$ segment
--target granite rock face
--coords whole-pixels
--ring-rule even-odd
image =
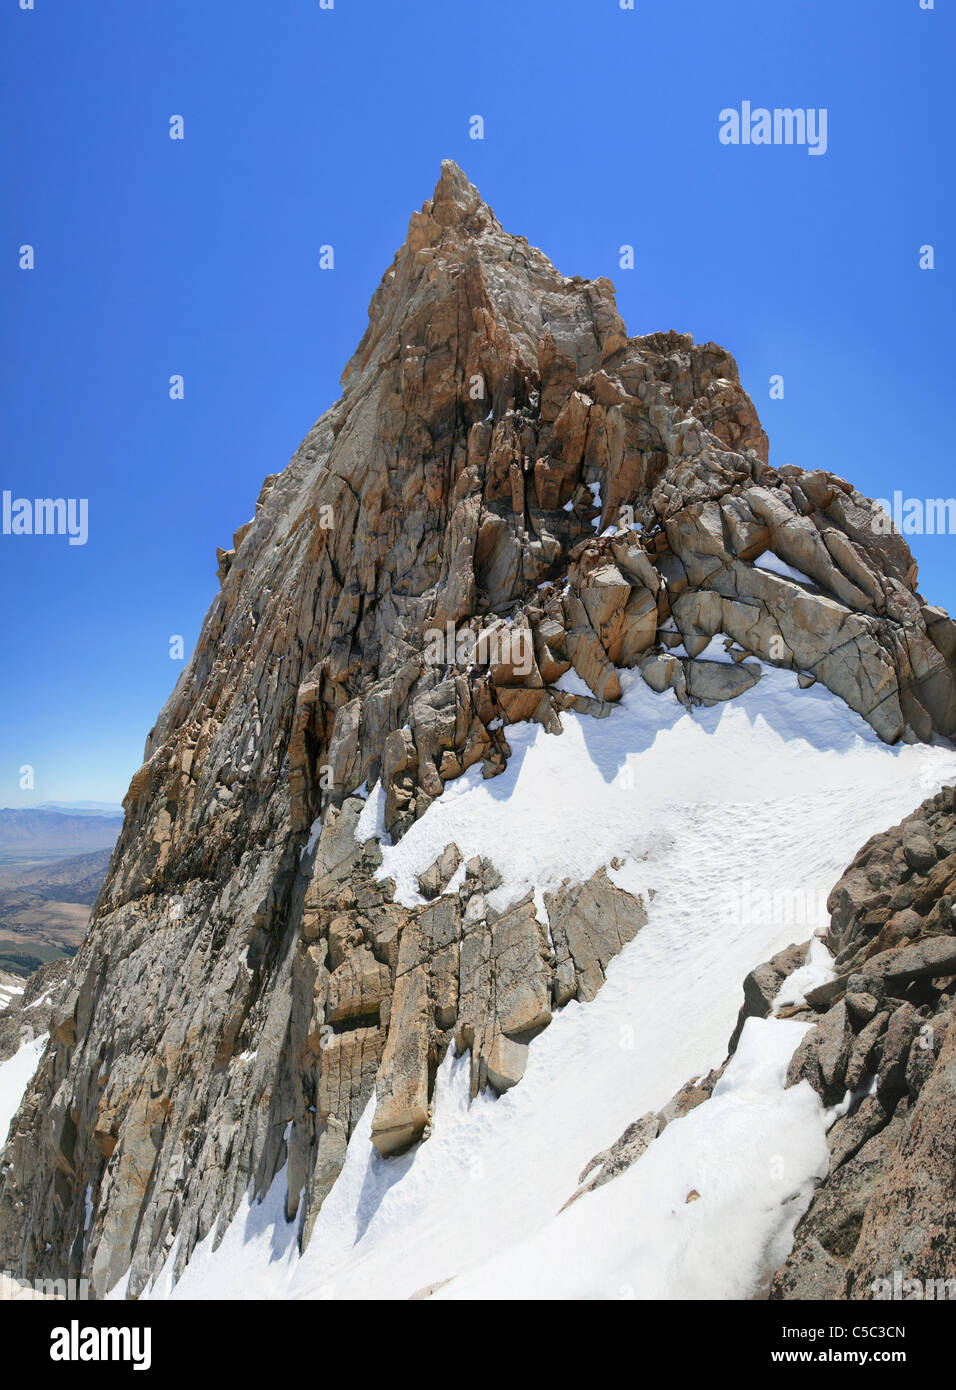
[[[197,1243],[288,1163],[288,1208],[306,1240],[359,1118],[374,1095],[373,1143],[386,1155],[427,1136],[433,1076],[448,1046],[471,1050],[472,1089],[519,1084],[532,1039],[569,999],[592,1000],[614,955],[642,926],[645,908],[601,874],[550,895],[546,930],[530,899],[491,909],[498,871],[482,858],[462,866],[453,845],[421,876],[421,903],[403,907],[380,876],[377,842],[356,838],[363,788],[383,787],[385,833],[397,840],[467,768],[493,778],[508,764],[508,725],[532,719],[559,736],[562,710],[602,716],[621,695],[621,669],[636,669],[654,690],[691,708],[745,695],[771,663],[827,685],[890,742],[956,731],[956,627],[918,595],[911,552],[873,504],[833,473],[770,468],[765,436],[728,353],[675,332],[628,338],[609,281],[564,277],[527,241],[507,234],[458,168],[449,161],[370,304],[368,329],[342,377],[343,395],[314,426],[285,470],[265,479],[253,516],[217,554],[220,585],[191,660],[152,730],[125,800],[126,819],[88,933],[51,1019],[51,1039],[0,1159],[0,1266],[24,1277],[84,1275],[101,1296],[128,1274],[128,1293],[139,1294],[176,1246],[180,1269]],[[572,668],[590,696],[557,686]],[[927,861],[926,843],[911,836],[910,859]]]
[[[843,1101],[846,1112],[829,1129],[830,1171],[796,1230],[794,1251],[774,1279],[771,1298],[808,1298],[816,1286],[828,1288],[827,1297],[867,1300],[891,1297],[895,1279],[911,1298],[954,1297],[956,1261],[956,920],[956,788],[947,787],[895,828],[868,841],[831,895],[830,949],[836,953],[836,980],[807,995],[808,1018],[815,1023],[791,1061],[788,1083],[806,1078],[827,1105]]]

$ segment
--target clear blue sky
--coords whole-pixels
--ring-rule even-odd
[[[675,328],[730,348],[770,435],[772,461],[837,469],[874,496],[954,493],[950,459],[953,356],[953,7],[924,11],[916,0],[638,0],[630,13],[615,0],[339,0],[330,12],[309,0],[37,0],[33,12],[3,0],[0,33],[4,81],[0,259],[3,457],[0,486],[16,495],[89,498],[89,543],[70,548],[63,537],[0,537],[5,629],[0,730],[0,806],[67,798],[119,800],[141,758],[144,738],[182,667],[168,658],[170,635],[183,634],[187,657],[216,588],[215,551],[251,513],[263,476],[282,468],[311,424],[337,397],[339,373],[365,328],[367,302],[447,156],[457,159],[508,229],[528,236],[566,274],[611,276],[630,333]],[[749,99],[754,106],[828,108],[828,152],[819,158],[798,147],[724,147],[717,139],[719,111]],[[930,600],[956,607],[951,537],[913,539]],[[36,767],[35,793],[17,790],[21,764]],[[620,244],[636,246],[636,269],[618,269]],[[936,269],[919,271],[918,247],[934,244]],[[335,270],[318,269],[321,244],[335,245]],[[19,269],[20,245],[36,246],[36,269]],[[769,400],[770,375],[785,377],[784,401]],[[185,399],[169,400],[171,374],[185,376]],[[484,116],[485,140],[469,139],[469,116]],[[170,116],[184,116],[185,140],[169,140]]]

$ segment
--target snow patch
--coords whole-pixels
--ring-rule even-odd
[[[784,980],[772,1005],[772,1011],[776,1013],[788,1006],[803,1006],[806,1002],[806,993],[835,978],[832,955],[822,940],[815,935],[811,940],[805,963]]]
[[[5,1061],[0,1061],[0,1148],[4,1144],[10,1124],[19,1106],[27,1087],[35,1072],[47,1040],[46,1034],[23,1044],[15,1054]]]
[[[802,572],[786,563],[773,552],[769,550],[763,553],[755,562],[755,567],[811,587],[819,587],[814,580]]]
[[[551,683],[551,688],[576,696],[584,697],[590,699],[594,699],[594,694],[587,684],[571,666],[567,671],[562,674],[557,680]]]
[[[598,508],[598,514],[592,522],[592,529],[597,533],[600,528],[600,519],[603,512],[603,503],[602,501],[599,482],[593,482],[586,485],[591,493],[593,505]]]
[[[786,1090],[786,1068],[808,1025],[752,1018],[746,1024],[736,1053],[709,1100],[670,1124],[626,1172],[580,1199],[529,1236],[434,1293],[436,1299],[747,1299],[767,1280],[789,1252],[796,1222],[806,1209],[817,1181],[826,1173],[829,1158],[820,1100],[806,1081]]]
[[[385,826],[386,793],[379,779],[368,796],[359,817],[355,834],[358,841],[363,843],[372,838],[378,839],[384,847],[392,844]]]

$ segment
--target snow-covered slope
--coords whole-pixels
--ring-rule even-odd
[[[20,984],[14,984],[11,977],[0,977],[0,1011],[6,1008],[12,1000],[23,994],[25,988]]]
[[[46,1037],[42,1036],[23,1044],[16,1053],[5,1061],[0,1061],[0,1147],[5,1142],[10,1123],[19,1105],[26,1087],[34,1072],[46,1042]]]
[[[605,865],[620,887],[645,894],[650,922],[610,965],[606,983],[593,1003],[568,1005],[533,1043],[524,1079],[502,1097],[468,1100],[467,1059],[446,1058],[437,1081],[431,1137],[403,1156],[382,1160],[369,1143],[373,1101],[351,1141],[345,1168],[321,1210],[305,1255],[296,1254],[295,1226],[284,1221],[285,1174],[280,1172],[265,1202],[244,1207],[230,1225],[199,1246],[173,1290],[171,1257],[151,1296],[358,1298],[405,1297],[438,1284],[442,1296],[747,1297],[778,1263],[826,1155],[823,1111],[806,1084],[784,1093],[782,1078],[802,1025],[752,1020],[712,1102],[671,1125],[629,1172],[560,1213],[588,1160],[642,1113],[661,1107],[682,1084],[723,1061],[747,971],[775,951],[826,927],[826,895],[861,844],[956,775],[956,751],[927,745],[889,747],[823,686],[801,692],[792,674],[767,668],[759,685],[732,703],[689,712],[631,676],[621,704],[603,721],[566,713],[560,737],[528,724],[507,729],[513,755],[501,776],[486,782],[475,769],[453,783],[396,846],[385,846],[381,873],[394,879],[404,902],[418,901],[415,878],[451,840],[463,854],[490,857],[504,879],[493,904],[500,908],[532,888],[542,914],[544,892]],[[380,792],[372,791],[359,834],[376,833]]]

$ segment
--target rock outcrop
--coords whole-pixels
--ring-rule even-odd
[[[0,1062],[9,1059],[26,1043],[48,1032],[51,1020],[56,1009],[58,996],[69,970],[70,962],[65,957],[44,964],[25,980],[18,981],[18,987],[22,986],[22,992],[15,994],[4,1004],[0,1003]]]
[[[837,978],[806,995],[814,1025],[790,1063],[789,1084],[806,1079],[828,1106],[840,1104],[841,1114],[829,1131],[830,1171],[796,1230],[794,1252],[773,1280],[772,1298],[830,1297],[867,1300],[891,1296],[895,1286],[914,1298],[954,1297],[956,1292],[936,1293],[956,1277],[956,937],[956,787],[947,787],[896,828],[868,842],[831,895],[830,949],[836,953]]]
[[[0,1181],[0,1266],[22,1275],[87,1276],[100,1296],[129,1272],[128,1293],[138,1295],[176,1246],[178,1267],[251,1188],[262,1194],[287,1163],[289,1217],[298,1212],[303,1241],[341,1167],[349,1136],[374,1093],[373,1141],[385,1155],[427,1135],[433,1076],[447,1046],[471,1050],[473,1087],[503,1090],[520,1080],[531,1040],[566,1001],[593,999],[612,955],[641,928],[645,909],[602,874],[551,895],[545,929],[529,899],[491,910],[495,866],[481,859],[461,866],[453,846],[421,877],[422,903],[403,907],[377,875],[377,845],[355,839],[363,789],[382,783],[385,832],[397,841],[468,768],[493,778],[508,764],[508,725],[530,720],[559,735],[562,710],[601,715],[621,696],[621,668],[639,669],[650,688],[691,708],[746,695],[769,662],[828,685],[890,743],[956,731],[956,626],[917,594],[913,556],[876,506],[832,472],[770,467],[765,436],[728,353],[675,332],[628,338],[609,281],[564,277],[527,241],[507,234],[460,171],[449,161],[371,302],[368,328],[342,378],[343,396],[315,425],[286,469],[265,479],[253,516],[218,553],[219,588],[192,658],[152,731],[125,800],[126,819],[84,943],[53,1015],[51,1041],[13,1126]],[[591,694],[569,693],[560,678],[572,670]]]

